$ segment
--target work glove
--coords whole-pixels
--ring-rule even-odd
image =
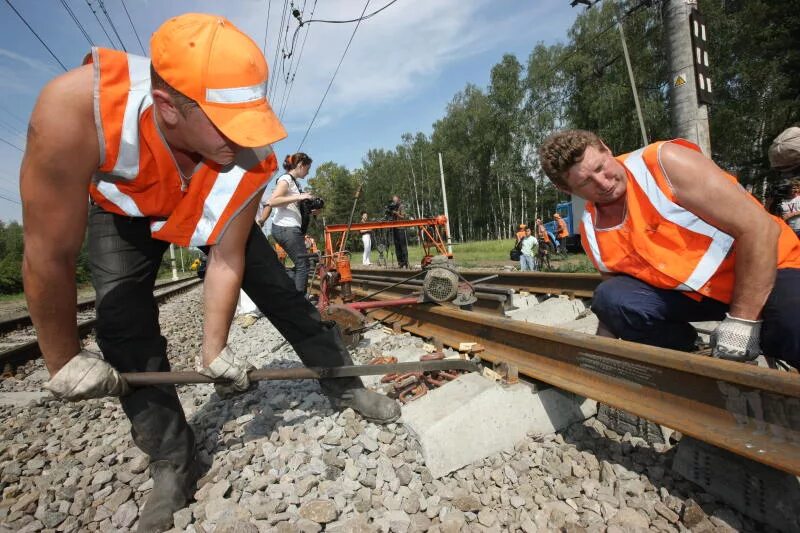
[[[255,368],[246,358],[238,356],[227,345],[214,360],[206,367],[200,368],[199,373],[207,377],[214,379],[220,378],[230,380],[230,383],[215,383],[215,388],[218,395],[222,398],[228,398],[238,393],[246,391],[250,386],[248,372]]]
[[[127,383],[117,371],[103,359],[100,353],[82,350],[61,368],[43,387],[51,392],[58,398],[68,401],[73,401],[110,396],[124,396],[130,391]]]
[[[712,356],[742,362],[754,360],[761,353],[759,344],[760,338],[761,321],[754,321],[737,318],[726,313],[726,317],[710,336],[710,342],[712,349]]]

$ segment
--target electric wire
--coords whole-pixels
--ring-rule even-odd
[[[346,46],[328,85],[312,118],[298,147],[297,151],[299,152],[303,145],[314,123],[332,85],[340,68],[343,61],[346,56],[351,44],[363,18],[359,18]],[[362,17],[369,5],[370,0],[367,0],[362,11]]]
[[[102,11],[106,19],[111,27],[113,31],[120,43],[123,49],[123,51],[127,52],[127,49],[118,32],[115,25],[111,19],[105,7],[103,0],[97,0]]]
[[[90,2],[90,0],[85,0],[87,5],[91,11],[98,24],[106,36],[108,40],[112,47],[116,47],[116,44],[111,37],[102,23],[96,11],[93,6]]]
[[[289,65],[289,72],[286,72],[286,63],[290,56],[286,53],[286,44],[288,41],[288,35],[291,18],[289,17],[286,21],[286,27],[283,42],[281,66],[281,72],[280,76],[283,81],[283,95],[285,96],[287,85],[288,87],[288,81],[294,59],[292,58]],[[295,12],[293,0],[290,3],[290,11]],[[304,1],[304,8],[305,6],[305,0]]]
[[[31,26],[18,10],[14,7],[10,0],[5,0],[8,5],[14,12],[17,16],[33,34],[46,49],[57,63],[62,67],[64,71],[68,70],[64,64],[55,54],[52,50],[39,35]]]
[[[278,42],[276,43],[272,65],[274,71],[277,71],[276,67],[278,59],[278,55],[281,48],[281,39],[282,35],[281,30],[283,27],[284,22],[286,18],[287,10],[289,4],[288,0],[284,0],[284,6],[283,6],[281,19],[278,28]],[[268,99],[272,102],[272,95],[274,92],[277,81],[277,76],[274,75],[270,77],[268,87]]]
[[[0,136],[0,142],[1,142],[23,153],[24,153],[24,150],[20,147],[5,139],[4,137]]]
[[[300,20],[300,26],[313,22],[327,23],[334,24],[351,23],[356,22],[360,23],[361,21],[366,20],[372,17],[391,6],[393,4],[399,0],[392,0],[386,4],[382,7],[371,13],[367,15],[363,15],[360,17],[354,19],[342,20],[334,20],[316,19],[312,19],[304,21]]]
[[[85,38],[90,45],[90,46],[94,46],[94,43],[82,24],[76,16],[65,0],[60,0],[60,2],[78,28]]]
[[[22,205],[20,201],[12,198],[7,197],[1,194],[0,195],[0,199],[1,199],[20,205]]]
[[[143,55],[147,55],[139,36],[138,32],[133,22],[125,3],[125,0],[121,0],[121,3],[127,17],[132,28]]]
[[[271,0],[267,0],[267,15],[264,36],[264,40],[262,50],[262,54],[266,56],[266,46],[269,27],[269,23],[271,6]]]
[[[299,53],[297,57],[297,62],[295,65],[295,69],[294,74],[292,74],[288,92],[285,99],[282,103],[279,118],[282,119],[285,110],[287,106],[293,89],[294,83],[300,64],[305,46],[311,26],[309,25],[304,36]],[[314,0],[311,11],[311,16],[313,19],[313,14],[316,8],[317,0]]]

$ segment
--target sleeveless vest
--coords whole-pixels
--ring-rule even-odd
[[[182,246],[214,245],[220,238],[230,222],[255,197],[260,195],[277,168],[277,161],[270,146],[252,149],[240,149],[233,164],[222,166],[210,161],[203,161],[197,165],[191,176],[183,177],[167,144],[156,123],[150,90],[150,59],[109,49],[94,48],[84,63],[92,62],[94,69],[94,112],[100,149],[100,163],[90,187],[90,195],[93,201],[107,211],[126,216],[150,218],[152,237]]]
[[[675,142],[698,151],[699,147],[687,141],[679,139],[674,141],[661,141],[617,158],[627,170],[627,215],[620,225],[606,229],[595,229],[596,207],[588,201],[582,219],[582,242],[587,254],[600,272],[627,274],[658,288],[685,291],[693,298],[706,296],[729,304],[733,294],[735,253],[732,248],[735,239],[679,205],[660,163],[660,149],[667,142]],[[800,242],[787,225],[777,217],[772,217],[781,229],[778,245],[778,268],[800,268]],[[760,206],[758,201],[742,189],[743,193]],[[726,175],[732,182],[737,183],[736,177]]]

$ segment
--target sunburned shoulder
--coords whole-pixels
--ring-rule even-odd
[[[93,123],[94,117],[93,95],[94,91],[94,75],[92,65],[85,65],[69,71],[53,79],[44,87],[39,96],[34,112],[39,120],[50,121],[73,120],[82,118],[81,122]]]

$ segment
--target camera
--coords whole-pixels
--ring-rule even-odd
[[[315,197],[315,198],[301,200],[300,202],[301,210],[305,210],[309,212],[315,210],[319,210],[324,208],[325,203],[323,199]]]
[[[396,217],[400,209],[400,203],[389,202],[385,207],[385,217],[388,219],[392,219]]]

